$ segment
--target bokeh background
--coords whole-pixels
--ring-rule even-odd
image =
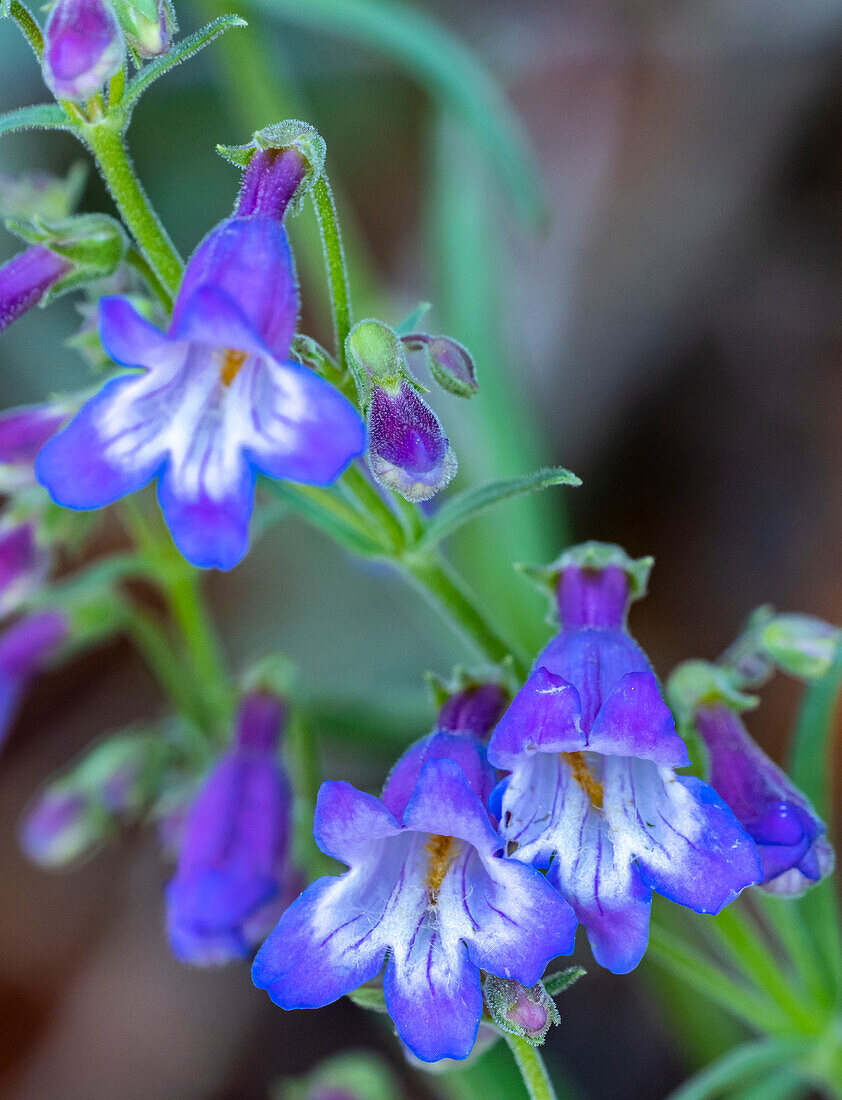
[[[453,541],[452,553],[486,601],[541,641],[543,608],[510,564],[553,556],[569,538],[605,538],[657,558],[649,598],[634,610],[632,626],[662,675],[684,656],[714,657],[735,636],[746,613],[764,601],[842,622],[842,2],[830,0],[416,0],[415,6],[457,35],[505,88],[538,159],[549,220],[524,217],[530,168],[515,145],[493,161],[476,128],[385,50],[347,32],[357,4],[249,0],[238,7],[251,21],[155,86],[138,108],[129,137],[137,167],[177,244],[187,252],[232,205],[238,176],[213,150],[281,117],[305,117],[323,133],[349,239],[357,311],[396,323],[421,299],[434,302],[429,324],[472,347],[482,391],[468,404],[437,392],[432,398],[461,459],[460,486],[554,462],[573,468],[585,484],[498,509]],[[266,1096],[269,1081],[304,1072],[327,1053],[350,1046],[382,1051],[413,1098],[439,1096],[437,1079],[411,1074],[381,1020],[346,1004],[287,1016],[251,987],[246,967],[195,973],[170,959],[163,936],[161,887],[168,874],[150,834],[138,833],[75,871],[51,876],[28,865],[16,848],[16,821],[39,785],[101,733],[161,712],[157,688],[127,645],[113,644],[42,680],[23,708],[0,767],[0,1092],[7,1098],[233,1100]],[[231,660],[240,666],[271,648],[293,656],[316,715],[325,774],[377,789],[394,755],[431,722],[421,674],[468,658],[459,643],[418,597],[385,571],[355,562],[292,516],[265,534],[240,569],[207,580]],[[563,1020],[545,1049],[565,1097],[606,1100],[658,1100],[697,1066],[739,1038],[740,1030],[697,999],[683,999],[649,963],[627,979],[593,971],[561,1000]],[[87,368],[65,341],[79,324],[71,299],[13,325],[0,344],[3,407],[87,383]],[[12,23],[0,21],[0,106],[5,109],[46,98],[39,72]],[[9,135],[0,144],[0,171],[65,170],[84,155],[69,136]],[[294,228],[304,295],[303,331],[330,340],[309,213]],[[798,701],[794,685],[776,681],[750,722],[756,739],[781,759]],[[224,9],[195,0],[177,5],[185,33]],[[106,194],[92,175],[85,207],[109,208]],[[106,522],[99,531],[99,550],[122,537]],[[354,738],[373,730],[376,748],[359,751]],[[18,247],[4,234],[0,259]]]

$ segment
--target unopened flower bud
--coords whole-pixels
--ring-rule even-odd
[[[217,145],[217,152],[231,162],[245,170],[243,181],[235,213],[239,216],[260,215],[281,220],[289,208],[290,213],[297,212],[305,194],[322,172],[325,156],[325,143],[316,130],[308,124],[297,120],[286,120],[254,132],[251,142],[242,146],[229,146]]]
[[[435,381],[445,390],[459,397],[470,398],[478,391],[474,361],[468,350],[458,341],[446,336],[432,336],[414,333],[402,337],[403,344],[410,351],[425,350],[428,366]]]
[[[169,50],[173,34],[177,29],[171,5],[165,0],[114,0],[114,7],[128,45],[132,51],[140,57],[145,58],[160,56]]]
[[[384,486],[397,492],[410,501],[417,502],[429,499],[448,484],[457,471],[458,465],[456,457],[437,417],[409,382],[401,381],[393,392],[380,385],[374,385],[367,419],[368,435],[368,461],[375,478]]]
[[[94,820],[88,800],[82,793],[57,784],[43,791],[26,813],[20,826],[19,839],[21,847],[27,857],[37,864],[48,867],[59,867],[72,862],[91,850],[102,836],[101,823]]]
[[[842,637],[840,630],[815,617],[798,614],[781,614],[775,616],[764,628],[760,637],[760,645],[767,656],[784,671],[794,676],[805,679],[816,679],[827,673],[836,657]]]
[[[50,15],[46,25],[43,64],[44,79],[57,98],[84,102],[101,89],[105,82],[117,72],[123,63],[124,53],[123,37],[116,16],[106,0],[59,0]]]
[[[12,175],[0,172],[0,217],[28,221],[38,218],[54,221],[65,219],[73,213],[84,189],[88,174],[85,164],[77,161],[63,178],[43,172]]]
[[[486,977],[483,987],[484,998],[490,1015],[500,1028],[523,1038],[532,1045],[542,1045],[551,1025],[560,1024],[560,1014],[541,982],[527,989],[515,980],[500,978],[490,974]]]
[[[41,245],[36,245],[27,249],[0,268],[0,332],[23,314],[41,302],[55,285],[72,271],[72,263]]]
[[[466,733],[479,738],[485,738],[492,730],[510,702],[510,695],[499,683],[475,683],[453,693],[440,708],[437,724],[438,729],[453,733]]]

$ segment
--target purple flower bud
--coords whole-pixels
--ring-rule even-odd
[[[468,350],[454,339],[444,336],[430,336],[423,334],[412,334],[402,337],[403,345],[410,351],[425,350],[430,371],[437,383],[445,390],[459,397],[468,398],[478,391],[474,362]]]
[[[308,162],[296,147],[280,149],[257,149],[245,170],[242,184],[235,212],[237,216],[257,215],[282,220],[289,204],[294,198],[308,171]]]
[[[0,616],[5,616],[18,607],[23,600],[37,589],[45,579],[50,565],[50,553],[37,543],[35,526],[32,522],[18,525],[0,525]]]
[[[490,1015],[501,1028],[524,1038],[533,1045],[541,1045],[551,1025],[561,1023],[558,1009],[540,982],[534,986],[526,988],[514,980],[488,975],[483,986],[483,993]]]
[[[84,102],[97,92],[109,78],[115,74],[123,63],[124,47],[120,26],[109,4],[102,0],[59,0],[50,15],[45,28],[45,44],[43,66],[44,79],[57,98]]]
[[[284,710],[280,701],[263,694],[248,695],[240,706],[232,746],[214,766],[195,799],[186,822],[175,875],[166,888],[168,934],[172,950],[179,960],[200,966],[217,965],[246,956],[270,928],[287,899],[290,878],[288,860],[291,831],[292,798],[287,777],[276,756]]]
[[[709,782],[730,807],[757,847],[763,870],[762,887],[768,892],[791,897],[801,896],[809,886],[825,877],[834,869],[834,852],[825,835],[825,827],[806,798],[750,737],[740,716],[724,703],[698,707],[694,715],[695,724],[708,749],[710,764]]]
[[[71,270],[72,264],[42,245],[36,245],[27,249],[0,268],[0,331],[38,304],[52,287]]]
[[[508,692],[498,683],[474,684],[451,695],[440,709],[437,726],[439,730],[454,733],[464,733],[482,739],[486,738],[504,712],[510,700]]]
[[[422,399],[413,385],[402,379],[394,391],[374,383],[368,415],[368,461],[375,478],[384,486],[399,493],[412,502],[427,500],[447,485],[457,471],[457,459],[437,417]]]
[[[58,611],[44,611],[32,614],[18,621],[6,630],[0,638],[0,744],[7,732],[19,701],[32,678],[45,665],[68,635],[69,627],[66,617]]]
[[[558,605],[561,624],[564,629],[604,628],[618,630],[623,628],[631,597],[629,577],[623,569],[615,565],[599,570],[569,566],[561,571],[558,584]]]
[[[22,850],[33,862],[49,867],[65,865],[86,852],[99,837],[99,831],[91,827],[92,823],[88,800],[80,792],[53,787],[43,792],[25,815],[20,828],[19,839]]]

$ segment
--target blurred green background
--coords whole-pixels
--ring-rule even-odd
[[[571,537],[608,539],[657,558],[650,597],[633,612],[632,626],[662,674],[686,656],[713,657],[734,637],[746,612],[765,600],[842,621],[840,476],[842,472],[842,99],[842,4],[831,0],[672,0],[467,0],[415,3],[414,14],[385,0],[252,0],[239,10],[251,21],[157,84],[137,109],[129,135],[136,166],[167,226],[185,255],[233,204],[238,176],[213,150],[281,117],[304,117],[324,135],[351,258],[355,312],[397,323],[420,299],[434,302],[428,324],[465,342],[476,356],[481,391],[469,404],[437,391],[430,395],[461,460],[455,488],[557,462],[575,470],[585,485],[502,506],[454,538],[451,553],[482,598],[537,646],[545,635],[542,603],[510,563],[547,560]],[[15,848],[14,823],[41,780],[103,731],[159,711],[155,687],[127,646],[116,644],[43,681],[23,710],[0,772],[0,843],[5,854],[0,929],[0,1091],[18,1098],[247,1098],[264,1096],[266,1084],[348,1044],[374,1047],[401,1061],[381,1022],[344,1003],[316,1013],[283,1014],[252,989],[245,968],[198,974],[174,964],[164,946],[160,887],[166,876],[150,836],[137,836],[70,875],[49,876],[28,866]],[[384,569],[354,562],[294,516],[264,535],[240,569],[208,580],[230,659],[239,666],[270,648],[284,650],[300,665],[305,692],[334,712],[318,735],[326,774],[378,789],[392,757],[432,720],[421,677],[471,657],[419,597]],[[626,979],[594,971],[561,1000],[563,1022],[547,1043],[549,1063],[574,1098],[656,1100],[739,1034],[735,1026],[662,985],[653,967]],[[67,298],[14,324],[0,344],[4,407],[87,384],[87,368],[63,343],[79,322]],[[0,105],[4,110],[46,98],[39,72],[13,24],[0,21]],[[69,135],[15,135],[0,142],[0,171],[63,170],[84,154]],[[304,300],[302,330],[329,343],[330,325],[309,210],[293,226]],[[796,706],[792,687],[771,687],[750,728],[778,758]],[[177,6],[184,34],[226,9],[205,0]],[[527,137],[500,110],[485,69],[506,89]],[[437,1086],[403,1070],[408,1096],[435,1096]],[[108,197],[92,174],[84,206],[108,209]],[[483,1087],[502,1089],[504,1056]],[[113,547],[121,535],[105,525],[99,548]],[[5,234],[0,259],[18,248]],[[361,753],[355,737],[377,735]]]

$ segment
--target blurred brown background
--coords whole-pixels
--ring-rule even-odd
[[[574,536],[615,540],[658,559],[649,598],[633,612],[632,626],[662,675],[684,656],[714,657],[734,637],[745,614],[764,600],[842,622],[842,294],[842,4],[833,0],[518,0],[422,4],[460,34],[506,85],[538,153],[554,219],[546,236],[530,233],[496,191],[495,275],[501,302],[499,355],[528,408],[528,435],[505,440],[578,472],[583,488],[544,495],[548,524],[563,502]],[[263,1096],[271,1078],[303,1071],[325,1053],[349,1044],[372,1046],[401,1061],[380,1022],[345,1004],[312,1014],[285,1015],[251,987],[245,968],[199,974],[172,962],[164,943],[160,888],[167,876],[149,836],[135,836],[72,873],[50,876],[27,865],[15,846],[16,820],[41,781],[102,732],[159,711],[156,688],[127,646],[115,644],[42,681],[22,711],[0,768],[0,848],[4,865],[0,917],[0,1093],[12,1099],[235,1100]],[[433,297],[441,325],[449,315],[431,246],[429,166],[433,147],[451,149],[454,179],[486,196],[491,185],[457,131],[433,130],[427,98],[391,64],[372,53],[280,22],[265,38],[304,93],[365,246],[400,305]],[[314,685],[354,693],[419,692],[420,672],[465,658],[458,644],[414,595],[384,573],[353,563],[295,519],[267,534],[236,574],[211,578],[212,594],[233,659],[241,662],[270,646],[290,652]],[[631,979],[593,972],[562,1000],[563,1025],[549,1039],[550,1057],[570,1078],[572,1095],[605,1100],[659,1100],[705,1051],[687,1040],[646,967]],[[214,95],[214,48],[150,92],[133,123],[132,146],[141,172],[179,243],[187,250],[231,206],[235,177],[212,152],[214,142],[246,139]],[[0,345],[4,406],[79,384],[87,378],[75,353],[54,348],[75,326],[68,300],[16,324]],[[5,108],[45,98],[37,70],[11,24],[0,24],[0,101]],[[0,147],[0,170],[65,166],[78,156],[70,137],[14,137]],[[768,688],[751,728],[764,746],[780,757],[798,698],[791,683]],[[486,455],[471,430],[473,409],[436,394],[435,403],[471,476],[482,476]],[[350,748],[342,762],[327,754],[326,769],[377,789],[387,762],[361,762]],[[513,522],[504,553],[518,557],[518,528]],[[185,31],[204,15],[179,8]],[[92,179],[88,206],[107,201]],[[408,1095],[432,1093],[414,1077]],[[491,554],[500,528],[487,527]]]

